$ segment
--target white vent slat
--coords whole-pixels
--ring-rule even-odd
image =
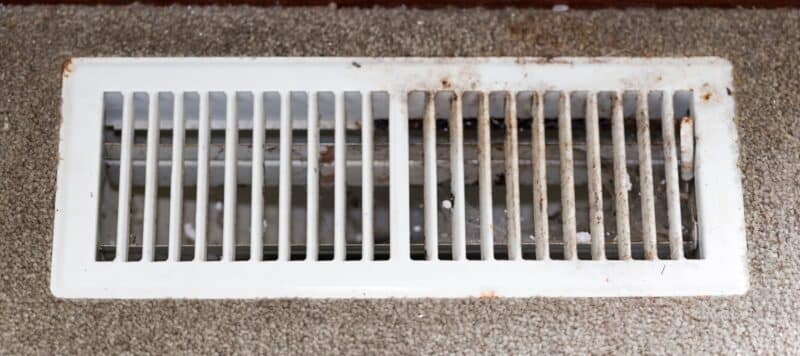
[[[508,246],[509,260],[522,260],[521,241],[520,204],[519,177],[518,131],[517,118],[516,95],[512,92],[508,92],[505,95],[506,104],[505,121],[506,130],[504,150],[505,154],[505,174],[506,196],[506,239]]]
[[[319,228],[319,143],[320,139],[319,132],[318,96],[316,92],[308,92],[308,119],[307,138],[308,142],[307,149],[307,158],[308,162],[307,169],[307,213],[306,250],[306,260],[315,262],[318,258]]]
[[[409,168],[408,164],[409,158],[409,149],[408,144],[409,138],[408,129],[406,98],[396,93],[390,93],[389,106],[389,162],[398,162],[390,166],[390,182],[391,187],[389,197],[389,214],[390,260],[397,261],[410,260],[410,209]]]
[[[334,229],[334,261],[344,261],[346,257],[346,228],[347,224],[346,217],[347,202],[346,181],[346,130],[345,101],[344,92],[335,92],[335,152],[334,163],[335,167],[334,182],[335,186]]]
[[[374,213],[374,180],[373,173],[374,135],[372,97],[370,92],[365,91],[361,93],[361,113],[362,162],[362,260],[369,261],[374,260],[374,231],[373,227]]]
[[[493,213],[492,190],[492,172],[491,167],[492,163],[491,154],[491,132],[489,108],[489,93],[483,91],[480,95],[479,109],[477,121],[478,130],[477,134],[478,138],[478,146],[480,205],[480,227],[481,255],[484,260],[489,260],[494,259]]]
[[[639,91],[637,97],[637,102],[636,121],[639,167],[641,208],[642,220],[642,230],[645,258],[649,260],[658,259],[656,248],[656,232],[655,209],[651,149],[651,145],[649,124],[648,91]]]
[[[533,200],[534,234],[536,246],[536,260],[550,260],[549,239],[548,207],[546,160],[546,153],[544,105],[544,101],[542,93],[536,90],[532,94],[532,104],[531,108],[532,116],[531,138],[532,140],[531,144],[533,179]]]
[[[235,250],[237,190],[237,165],[238,125],[236,102],[236,92],[230,91],[225,93],[226,99],[226,114],[225,147],[224,190],[224,198],[222,256],[222,261],[233,261]]]
[[[685,181],[691,181],[694,177],[694,164],[693,166],[694,158],[694,127],[692,117],[683,117],[680,122],[680,133],[681,151],[680,149],[681,162],[680,166],[681,172],[681,179]]]
[[[154,260],[156,218],[157,211],[156,202],[158,170],[158,153],[159,135],[158,124],[160,120],[158,110],[158,92],[148,92],[148,119],[147,142],[146,167],[144,212],[143,225],[143,234],[142,261],[146,262],[150,262]]]
[[[435,106],[435,92],[428,92],[426,95],[426,102],[424,112],[423,124],[424,158],[424,178],[426,182],[438,182],[437,175],[436,127]],[[424,200],[425,248],[427,260],[438,260],[438,209],[437,184],[424,184]],[[482,230],[481,240],[483,244],[484,239]],[[483,209],[483,200],[481,200],[481,209]]]
[[[615,91],[612,95],[612,130],[613,152],[614,188],[615,194],[617,242],[618,255],[621,260],[628,260],[632,259],[631,248],[628,192],[631,182],[627,171],[623,109],[623,97],[621,91]]]
[[[198,126],[197,180],[195,235],[195,244],[194,261],[205,261],[207,257],[207,247],[208,225],[207,216],[208,212],[209,166],[210,126],[209,92],[199,92],[198,119],[199,123]]]
[[[63,86],[63,111],[53,247],[52,290],[56,296],[76,298],[431,297],[496,296],[635,296],[737,294],[747,290],[746,246],[736,147],[730,64],[716,58],[672,59],[419,59],[319,58],[229,59],[77,59]]]
[[[680,196],[678,172],[677,152],[674,128],[673,95],[673,91],[662,91],[662,136],[664,156],[665,176],[669,236],[670,246],[670,259],[679,260],[684,258],[684,254],[682,244],[682,228],[681,217]]]
[[[184,92],[175,92],[173,100],[173,115],[174,125],[172,133],[172,152],[171,161],[172,169],[171,171],[169,217],[168,254],[167,260],[173,262],[180,261],[183,211],[183,184],[184,164],[183,153],[185,142],[185,135],[184,98]]]
[[[466,207],[464,180],[463,126],[463,117],[462,112],[463,108],[462,99],[463,92],[455,92],[451,100],[449,121],[450,149],[451,185],[452,199],[449,203],[452,211],[452,224],[451,228],[452,252],[454,260],[466,260],[466,215],[465,211]]]
[[[134,133],[133,129],[134,115],[133,92],[125,92],[123,95],[123,126],[121,136],[120,169],[119,187],[117,233],[116,240],[116,251],[115,260],[119,262],[123,262],[127,260],[128,252],[128,244],[130,229],[130,210],[132,171],[132,162],[131,153]]]
[[[280,120],[281,124],[280,135],[280,144],[279,199],[278,246],[278,261],[288,261],[290,258],[291,248],[290,244],[291,224],[292,178],[291,179],[292,162],[292,132],[293,128],[290,113],[290,91],[280,92]]]
[[[265,166],[264,161],[265,133],[264,98],[263,93],[257,92],[253,94],[253,120],[252,143],[253,148],[252,161],[251,195],[250,240],[250,261],[261,261],[263,257],[264,197],[263,192],[264,172]],[[309,136],[311,136],[312,128],[309,120]],[[309,228],[309,235],[314,232]],[[309,167],[312,161],[309,158]],[[309,208],[309,216],[311,216],[311,211]]]
[[[576,221],[575,202],[573,156],[572,133],[572,123],[569,92],[561,92],[559,95],[559,103],[558,126],[559,133],[561,194],[562,228],[564,248],[564,260],[577,260]]]
[[[599,120],[597,109],[597,97],[595,92],[587,92],[585,128],[586,126],[586,146],[588,178],[589,208],[589,219],[591,239],[591,255],[593,260],[601,260],[605,259],[605,238],[603,208],[603,199],[600,151]]]

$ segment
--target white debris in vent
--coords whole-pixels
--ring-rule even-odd
[[[193,241],[195,240],[196,234],[195,230],[192,224],[190,223],[185,223],[184,226],[184,235],[188,238]]]
[[[443,200],[442,203],[442,208],[448,210],[452,208],[452,202],[449,200]]]
[[[577,243],[580,244],[590,244],[591,242],[591,234],[588,232],[580,231],[582,232],[577,232],[576,237]]]
[[[565,12],[569,10],[569,6],[565,4],[557,4],[553,6],[552,11],[555,12]]]
[[[419,225],[414,225],[413,227],[413,231],[416,233],[418,233],[422,231],[422,227]]]

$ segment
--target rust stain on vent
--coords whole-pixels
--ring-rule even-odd
[[[67,78],[71,75],[73,68],[73,62],[72,58],[69,58],[63,63],[62,68],[62,76],[65,80]]]

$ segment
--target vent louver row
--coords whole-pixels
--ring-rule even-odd
[[[464,92],[442,91],[408,93],[408,162],[389,161],[388,93],[382,92],[128,92],[105,93],[104,192],[97,260],[121,261],[290,260],[376,260],[391,258],[389,192],[392,187],[392,165],[401,164],[409,166],[410,244],[406,258],[426,260],[557,259],[681,259],[692,256],[697,244],[693,221],[692,162],[693,138],[691,119],[676,117],[672,91],[606,92]]]

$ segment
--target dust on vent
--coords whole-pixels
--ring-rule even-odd
[[[55,296],[70,298],[448,297],[489,296],[646,296],[743,294],[748,288],[746,250],[730,63],[718,58],[652,59],[622,58],[267,58],[103,59],[73,59],[64,76],[60,156],[56,202],[51,289]]]

